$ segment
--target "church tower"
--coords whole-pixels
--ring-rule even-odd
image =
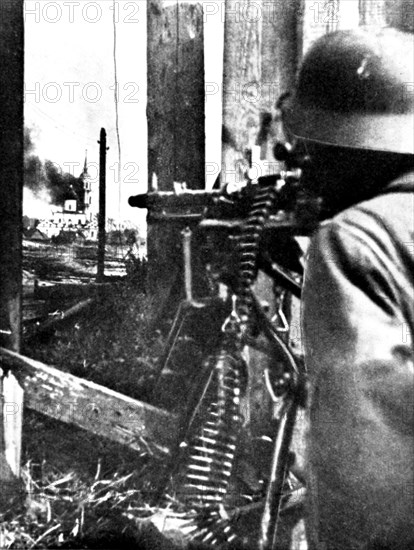
[[[84,193],[84,211],[87,222],[92,220],[94,213],[93,202],[93,198],[92,181],[90,176],[88,172],[87,157],[87,149],[85,155],[84,167],[80,177],[83,183]]]

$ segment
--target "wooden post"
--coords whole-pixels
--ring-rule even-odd
[[[400,30],[413,33],[414,31],[414,5],[413,0],[382,0],[385,2],[386,14],[386,21],[387,25],[400,29]]]
[[[148,39],[148,161],[149,189],[156,182],[158,190],[172,191],[174,182],[186,183],[188,189],[203,189],[205,185],[204,89],[204,60],[203,15],[201,3],[194,1],[179,1],[149,0],[147,13]],[[167,309],[172,313],[180,292],[182,272],[180,229],[170,224],[148,226],[147,242],[148,252],[148,285],[156,303],[155,323]]]
[[[150,0],[148,10],[148,129],[149,135],[148,164],[149,186],[151,186],[155,174],[159,190],[173,191],[173,182],[186,182],[189,189],[204,189],[204,88],[203,17],[201,3],[176,1]]]
[[[261,14],[255,12],[263,10],[262,0],[255,2],[248,0],[226,0],[225,7],[225,40],[223,86],[223,115],[222,172],[221,177],[223,185],[232,183],[239,184],[245,179],[245,174],[249,166],[249,154],[257,142],[260,126],[260,107],[262,20]]]
[[[282,93],[292,90],[294,84],[298,66],[299,45],[298,36],[298,20],[300,9],[300,0],[292,0],[288,3],[277,1],[272,3],[271,10],[265,12],[262,28],[262,82],[267,84],[263,87],[262,104],[269,110],[275,106],[275,102]],[[273,89],[270,88],[273,83]]]
[[[301,0],[294,0],[290,2],[254,0],[226,0],[223,113],[223,162],[222,183],[240,183],[243,179],[253,151],[257,151],[260,157],[255,159],[257,176],[263,176],[277,171],[281,168],[273,157],[272,146],[275,139],[279,137],[274,134],[276,129],[272,122],[276,102],[282,93],[292,90],[298,65],[300,42],[298,35],[298,19],[300,15]]]
[[[107,150],[106,143],[106,132],[103,127],[100,132],[100,139],[98,142],[100,145],[100,156],[99,179],[99,203],[98,226],[98,253],[97,276],[97,282],[104,282],[105,245],[106,241],[106,154]]]
[[[298,20],[300,16],[301,0],[286,2],[279,0],[226,0],[223,114],[223,132],[222,155],[223,161],[222,184],[243,182],[250,158],[248,152],[256,152],[260,157],[254,159],[256,165],[253,171],[258,176],[276,172],[282,168],[274,159],[272,151],[275,139],[284,139],[281,131],[271,119],[275,114],[275,103],[282,93],[292,90],[297,72],[301,41],[298,35]],[[249,383],[242,404],[246,411],[254,410],[254,415],[245,414],[249,429],[253,435],[267,433],[271,428],[269,422],[271,405],[262,383],[264,371],[270,359],[250,347],[248,351]],[[259,299],[269,303],[271,315],[276,312],[273,297],[273,282],[260,271],[254,289]],[[296,317],[293,322],[299,322]]]
[[[23,22],[22,9],[23,1],[2,3],[0,15],[0,51],[3,82],[0,88],[0,197],[0,249],[1,253],[0,270],[0,341],[3,346],[19,351],[21,336],[21,288],[22,250],[21,238],[22,228],[23,135]]]
[[[2,2],[0,8],[0,65],[2,69],[2,84],[0,88],[0,251],[0,344],[10,350],[19,351],[21,340],[21,297],[22,275],[22,198],[23,176],[23,69],[24,65],[23,52],[23,0],[17,0],[13,2]],[[15,491],[15,478],[19,476],[22,414],[22,390],[11,372],[4,377],[0,368],[0,477],[2,501],[7,500]]]

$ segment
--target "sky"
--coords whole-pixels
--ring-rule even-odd
[[[98,142],[101,127],[107,130],[107,216],[116,219],[132,219],[140,224],[144,215],[127,205],[129,195],[146,192],[147,174],[146,70],[146,0],[100,0],[92,2],[85,0],[26,0],[24,8],[25,28],[25,125],[31,129],[36,153],[40,158],[52,160],[64,171],[80,176],[87,150],[89,171],[93,181],[98,186],[99,147]],[[205,18],[206,82],[220,82],[222,71],[223,21],[221,10]],[[206,158],[220,164],[221,94],[208,96],[206,104],[207,135]],[[114,94],[115,71],[114,64],[114,17],[116,30],[116,46],[115,51],[118,87],[118,124],[121,155],[119,155]]]
[[[115,4],[110,0],[95,2],[55,2],[26,0],[24,9],[25,23],[25,125],[32,129],[32,135],[38,157],[56,162],[63,171],[80,175],[87,150],[90,176],[98,185],[99,146],[98,141],[101,127],[107,131],[107,217],[130,217],[127,202],[128,195],[144,191],[146,182],[146,153],[147,143],[145,109],[146,85],[146,25],[145,2],[115,2],[116,11],[111,10]],[[114,94],[114,35],[113,22],[114,12],[116,20],[116,52],[118,91],[119,131],[121,146],[121,165],[118,151]],[[119,165],[121,179],[121,202],[119,206]]]

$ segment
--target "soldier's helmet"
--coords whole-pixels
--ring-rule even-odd
[[[316,41],[305,56],[299,74],[295,94],[284,117],[287,128],[296,137],[321,143],[339,146],[407,154],[414,154],[413,138],[414,134],[414,35],[385,27],[376,32],[360,29],[353,31],[337,31],[329,34]]]

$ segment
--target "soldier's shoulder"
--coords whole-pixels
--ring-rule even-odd
[[[393,234],[396,238],[412,240],[414,228],[414,175],[410,174],[391,183],[389,187],[374,197],[353,206],[335,216],[332,220],[333,225],[353,227],[363,230],[371,232],[374,236],[383,232]]]

